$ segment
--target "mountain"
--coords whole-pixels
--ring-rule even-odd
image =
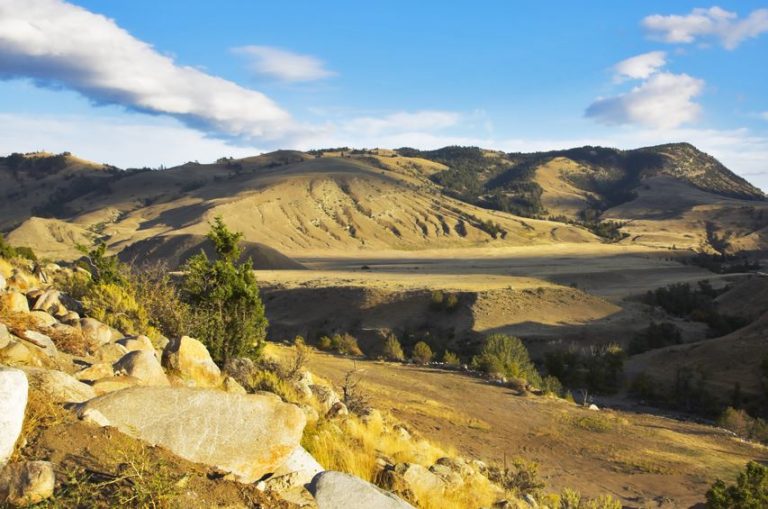
[[[767,202],[762,192],[690,144],[672,144],[626,151],[595,146],[530,154],[510,154],[471,147],[446,147],[435,151],[334,149],[307,152],[281,151],[240,159],[223,158],[212,164],[189,163],[170,169],[119,169],[78,159],[70,154],[16,154],[0,159],[0,181],[4,190],[0,207],[0,229],[17,241],[33,245],[46,256],[75,258],[74,240],[103,237],[114,251],[143,252],[140,243],[155,238],[154,249],[159,245],[175,246],[178,263],[189,251],[189,239],[205,234],[209,220],[219,214],[248,241],[278,251],[264,257],[264,268],[285,267],[282,253],[290,257],[330,251],[402,250],[483,246],[548,245],[566,242],[616,242],[641,244],[662,248],[690,248],[709,252],[765,249],[768,236]],[[187,240],[168,240],[175,235],[187,235]]]

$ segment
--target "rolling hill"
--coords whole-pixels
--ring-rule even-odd
[[[150,238],[155,251],[160,244],[179,263],[189,251],[189,239],[205,234],[209,220],[219,214],[250,241],[291,257],[333,252],[341,253],[392,250],[617,242],[667,249],[680,248],[717,252],[765,249],[768,238],[768,202],[762,192],[690,144],[673,144],[627,151],[595,147],[531,154],[509,154],[469,147],[448,147],[428,152],[405,148],[394,150],[367,150],[281,151],[240,159],[223,158],[212,164],[189,163],[166,170],[120,170],[110,166],[87,162],[68,154],[16,154],[0,159],[0,183],[5,191],[0,206],[0,228],[15,242],[29,244],[46,256],[64,260],[75,257],[74,242],[96,237],[104,239],[115,253],[133,248],[131,257],[144,252]],[[264,268],[285,268],[277,255],[264,256]]]

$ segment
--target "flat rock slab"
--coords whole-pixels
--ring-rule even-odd
[[[309,490],[315,498],[319,509],[348,509],[355,508],[378,509],[415,509],[414,507],[396,496],[381,489],[374,485],[352,475],[333,471],[326,471],[317,474],[310,485]]]
[[[22,428],[28,396],[28,383],[26,375],[22,370],[0,367],[0,471],[11,455]]]
[[[219,391],[178,387],[135,387],[100,396],[80,406],[81,413],[89,409],[98,410],[112,426],[129,435],[155,445],[162,445],[179,456],[191,461],[206,464],[231,473],[241,482],[250,483],[276,471],[299,445],[305,423],[304,414],[297,406],[285,403],[277,396],[270,394],[236,394]]]
[[[70,375],[61,371],[29,367],[25,367],[24,370],[31,386],[44,392],[50,396],[54,401],[65,403],[80,403],[96,397],[96,393],[92,387],[79,381]]]

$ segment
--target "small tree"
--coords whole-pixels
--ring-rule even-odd
[[[457,366],[460,364],[460,360],[458,356],[452,352],[448,350],[446,350],[443,355],[442,362],[449,366]]]
[[[389,334],[385,340],[383,351],[383,356],[386,360],[395,361],[403,361],[405,357],[402,347],[396,336],[393,334]]]
[[[739,474],[736,484],[728,486],[721,480],[717,480],[706,494],[707,504],[707,509],[754,509],[768,507],[768,468],[756,462],[748,462],[745,471]]]
[[[242,253],[239,244],[243,234],[230,232],[219,215],[213,222],[208,237],[214,244],[216,258],[210,261],[203,251],[189,259],[186,266],[187,275],[184,286],[185,298],[193,308],[195,334],[206,344],[214,360],[223,364],[232,358],[241,356],[255,358],[259,357],[263,348],[268,324],[250,260],[238,264]]]
[[[529,356],[527,349],[519,338],[498,334],[494,334],[488,337],[479,355],[475,356],[472,362],[473,366],[487,373],[498,373],[510,377],[526,380],[531,383],[540,384],[540,377]]]
[[[414,361],[420,364],[426,364],[431,361],[433,357],[433,353],[431,349],[427,343],[421,341],[416,343],[413,349],[412,357]]]

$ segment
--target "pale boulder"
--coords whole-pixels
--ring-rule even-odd
[[[52,358],[57,355],[57,349],[50,337],[37,331],[31,330],[25,330],[19,338],[39,348],[48,356]]]
[[[45,290],[34,300],[34,304],[31,309],[34,310],[43,311],[52,315],[63,315],[68,311],[61,301],[61,292],[56,290]]]
[[[96,393],[92,387],[79,381],[70,375],[61,371],[27,367],[23,369],[28,379],[30,386],[40,390],[50,396],[54,401],[64,403],[80,403],[96,397]]]
[[[7,287],[7,283],[5,278],[1,273],[0,276],[0,292],[4,291]]]
[[[299,446],[293,451],[282,465],[275,471],[273,476],[269,478],[266,483],[268,487],[278,492],[297,487],[303,486],[311,482],[315,475],[325,470],[312,455],[307,452],[303,447]]]
[[[115,427],[127,434],[153,444],[163,446],[182,458],[211,466],[230,473],[241,482],[252,483],[273,472],[282,465],[299,445],[305,423],[303,414],[296,406],[285,403],[278,397],[272,394],[243,395],[203,389],[159,387],[136,387],[101,396],[82,405],[79,410],[96,409]]]
[[[142,381],[137,378],[130,376],[109,376],[98,380],[93,383],[92,387],[98,396],[142,385]]]
[[[111,363],[101,362],[103,363],[95,363],[76,372],[74,376],[78,381],[93,382],[100,379],[114,376],[114,370]]]
[[[105,362],[114,363],[130,352],[123,346],[116,343],[107,343],[96,350],[94,357],[100,362]]]
[[[41,502],[49,498],[53,495],[55,483],[55,475],[52,463],[45,461],[29,461],[8,465],[0,475],[0,502],[16,507],[27,507]]]
[[[50,362],[48,358],[43,352],[43,350],[31,344],[18,340],[12,340],[4,348],[0,349],[0,362],[7,365],[40,366],[44,366]]]
[[[378,509],[416,509],[409,504],[396,496],[381,489],[374,485],[352,475],[333,471],[325,471],[316,475],[309,487],[309,491],[314,497],[319,509],[338,509],[355,508]]]
[[[144,335],[141,335],[133,337],[125,337],[115,342],[125,347],[128,352],[141,350],[154,353],[155,349],[150,338]]]
[[[31,311],[30,315],[38,327],[50,327],[59,322],[53,316],[48,313],[44,311]]]
[[[205,346],[199,341],[188,336],[184,336],[179,339],[173,339],[165,347],[162,357],[162,365],[170,372],[178,376],[188,385],[199,387],[219,387],[222,382],[221,372],[214,362]]]
[[[30,311],[27,299],[25,295],[16,291],[9,291],[0,295],[0,307],[11,313],[27,313]]]
[[[141,385],[164,386],[169,384],[168,379],[162,367],[153,352],[149,352],[142,350],[137,350],[128,353],[113,364],[113,368],[116,375],[125,375],[134,377],[141,380]]]
[[[0,470],[5,465],[13,452],[15,444],[22,430],[28,396],[28,381],[24,371],[12,368],[0,367]]]
[[[83,335],[86,340],[95,346],[101,346],[110,342],[112,338],[112,332],[109,326],[106,325],[93,318],[84,318],[80,320],[80,324]]]

